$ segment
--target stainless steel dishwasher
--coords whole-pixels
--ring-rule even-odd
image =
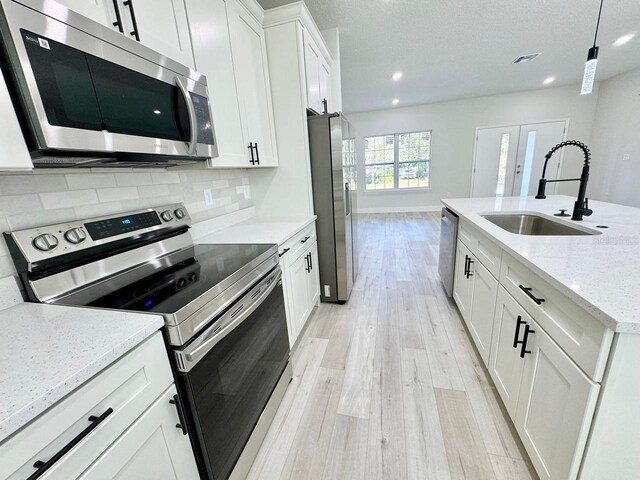
[[[442,208],[440,242],[439,257],[439,274],[445,289],[449,297],[452,297],[453,289],[455,264],[457,235],[459,218],[454,212],[445,207]]]

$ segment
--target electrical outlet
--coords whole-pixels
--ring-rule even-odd
[[[325,297],[330,297],[331,295],[331,290],[330,285],[324,285],[324,293]]]
[[[204,192],[204,197],[206,206],[212,206],[213,204],[213,199],[212,190],[210,189],[205,189]]]

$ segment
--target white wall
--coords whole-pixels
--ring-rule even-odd
[[[589,193],[594,198],[605,201],[640,207],[640,68],[639,68],[601,82],[590,147],[593,155]]]
[[[469,197],[475,133],[476,127],[532,123],[549,120],[570,118],[568,138],[589,142],[596,107],[598,92],[597,86],[592,95],[579,96],[579,86],[568,86],[440,103],[351,114],[346,115],[355,127],[357,135],[357,150],[359,162],[358,179],[364,179],[363,152],[363,137],[392,133],[432,130],[432,143],[431,190],[407,192],[390,191],[384,192],[363,192],[364,185],[360,183],[358,194],[358,210],[363,211],[374,211],[430,209],[439,206],[440,198]],[[563,177],[579,174],[581,167],[580,152],[567,150],[564,158]],[[578,188],[574,185],[568,184],[560,189],[561,193],[573,194]]]

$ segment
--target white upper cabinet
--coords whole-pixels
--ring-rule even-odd
[[[186,14],[184,0],[56,0],[61,4],[78,13],[106,26],[122,33],[128,38],[138,41],[142,44],[180,63],[193,68],[194,60],[189,35],[189,27]]]
[[[57,0],[57,2],[78,13],[92,20],[119,31],[124,32],[124,25],[121,26],[121,31],[118,25],[118,18],[113,0]],[[122,7],[118,0],[118,6],[122,18]]]
[[[189,34],[189,29],[184,0],[118,0],[125,25],[125,35],[137,40],[144,45],[180,63],[190,67],[194,66],[193,54]]]
[[[2,118],[2,128],[0,128],[0,170],[28,170],[33,168],[32,160],[29,154],[15,110],[1,70],[0,68],[0,118]]]
[[[323,113],[325,109],[324,102],[327,102],[327,110],[332,105],[330,92],[331,86],[331,78],[330,68],[327,61],[320,52],[320,48],[307,32],[305,31],[304,40],[305,69],[307,93],[307,107],[313,110],[317,113]]]
[[[249,162],[248,166],[277,166],[278,164],[270,85],[264,33],[262,26],[250,12],[236,0],[228,0],[228,16],[231,39],[232,55],[234,63],[243,130]]]
[[[243,132],[239,101],[233,62],[227,17],[227,6],[225,0],[186,0],[186,4],[196,69],[206,75],[219,156],[209,160],[209,167],[248,167],[250,158]]]

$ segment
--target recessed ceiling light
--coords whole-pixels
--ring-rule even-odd
[[[555,78],[553,77],[548,77],[542,82],[546,85],[548,85],[554,82],[555,80]]]
[[[517,64],[529,62],[530,61],[541,55],[541,52],[537,53],[534,53],[530,54],[522,55],[516,58],[513,62],[513,64]]]
[[[623,45],[627,43],[635,37],[635,34],[631,33],[620,37],[612,44],[615,46],[619,46]]]
[[[161,111],[157,109],[153,111],[154,114],[159,115],[161,114]]]
[[[403,73],[401,72],[396,72],[392,75],[392,79],[395,81],[399,81],[403,76]]]
[[[400,100],[396,98],[392,100],[392,104],[395,105],[397,105],[398,104]]]

